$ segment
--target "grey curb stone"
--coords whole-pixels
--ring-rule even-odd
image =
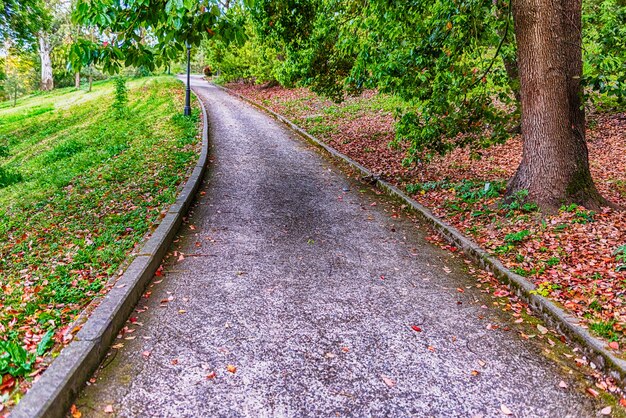
[[[606,343],[591,335],[587,329],[582,327],[576,318],[548,299],[531,292],[537,287],[533,283],[507,269],[502,263],[456,229],[435,216],[431,211],[408,196],[395,186],[381,179],[375,173],[311,135],[288,119],[257,102],[222,86],[215,86],[265,112],[280,121],[311,143],[327,152],[330,156],[347,164],[361,173],[362,177],[378,187],[389,196],[406,205],[425,222],[431,226],[450,243],[461,249],[471,260],[483,269],[494,274],[498,280],[508,285],[515,294],[528,303],[538,315],[556,330],[570,339],[596,367],[617,380],[622,387],[626,388],[626,361],[616,356],[607,349]]]
[[[208,119],[206,109],[198,97],[203,116],[202,150],[198,161],[185,185],[176,200],[158,226],[120,278],[94,310],[75,338],[58,356],[11,412],[13,418],[64,417],[77,394],[99,365],[119,331],[124,325],[148,284],[154,275],[173,240],[201,184],[208,160]]]

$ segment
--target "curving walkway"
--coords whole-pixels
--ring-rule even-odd
[[[202,193],[167,262],[164,276],[155,278],[150,297],[142,300],[128,327],[135,330],[119,340],[124,346],[113,353],[76,402],[84,416],[112,416],[104,411],[111,404],[115,416],[212,417],[384,417],[502,417],[502,403],[519,417],[580,417],[596,415],[591,401],[574,391],[558,388],[559,381],[568,379],[533,346],[510,331],[486,329],[488,323],[503,323],[496,310],[480,308],[488,300],[473,286],[461,294],[455,289],[476,284],[460,260],[426,242],[421,227],[397,211],[394,205],[350,180],[312,148],[269,117],[194,76],[193,87],[208,109],[213,161]],[[422,332],[413,331],[410,326],[420,325]],[[234,374],[226,370],[229,365],[236,367]]]

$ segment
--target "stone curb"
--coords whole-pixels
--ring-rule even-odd
[[[208,160],[208,119],[206,110],[201,100],[197,98],[203,113],[202,150],[197,163],[176,201],[168,210],[165,216],[119,279],[93,311],[72,342],[60,352],[60,354],[10,413],[11,418],[65,417],[75,397],[100,364],[119,331],[123,326],[161,263],[164,256],[171,244],[201,184]]]
[[[537,287],[525,278],[508,270],[502,263],[456,229],[435,216],[430,210],[411,198],[395,186],[381,179],[367,168],[331,147],[302,129],[287,118],[256,102],[242,95],[222,86],[216,85],[220,89],[258,108],[285,124],[294,131],[314,145],[322,149],[333,157],[347,164],[361,173],[363,177],[378,187],[389,196],[406,205],[425,222],[431,226],[450,243],[459,248],[475,263],[483,269],[494,274],[498,280],[508,285],[515,294],[528,303],[545,321],[559,332],[567,337],[579,348],[596,367],[613,377],[624,387],[626,383],[626,361],[616,356],[607,348],[606,343],[591,335],[588,330],[580,325],[577,319],[548,299],[531,292]]]

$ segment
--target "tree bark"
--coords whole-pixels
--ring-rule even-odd
[[[80,80],[81,82],[80,72],[76,72],[75,75],[75,88],[78,89],[80,88]]]
[[[38,33],[38,39],[39,53],[41,64],[41,84],[40,88],[44,91],[51,91],[54,87],[52,65],[50,55],[52,49],[51,44],[46,33]]]
[[[582,74],[581,35],[581,0],[513,0],[513,11],[518,52],[518,66],[520,75],[521,93],[523,148],[522,162],[508,186],[508,195],[523,189],[528,190],[528,199],[535,202],[545,211],[552,211],[564,204],[573,202],[594,210],[607,203],[599,194],[593,182],[589,168],[588,153],[585,137],[585,115],[581,97],[582,93],[580,81]]]

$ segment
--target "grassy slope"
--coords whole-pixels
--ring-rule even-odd
[[[0,287],[0,338],[33,352],[47,331],[59,338],[61,330],[99,293],[110,276],[116,272],[127,255],[146,233],[164,209],[175,200],[176,192],[188,168],[197,159],[199,110],[195,110],[192,119],[180,116],[183,88],[174,78],[159,77],[129,81],[129,101],[127,114],[120,118],[111,109],[114,85],[109,82],[96,84],[92,93],[70,89],[57,90],[51,94],[22,99],[14,109],[7,103],[0,104]],[[9,373],[12,362],[0,355],[0,374]],[[14,366],[11,374],[25,374],[26,370],[16,371]],[[18,361],[28,368],[30,359]]]

